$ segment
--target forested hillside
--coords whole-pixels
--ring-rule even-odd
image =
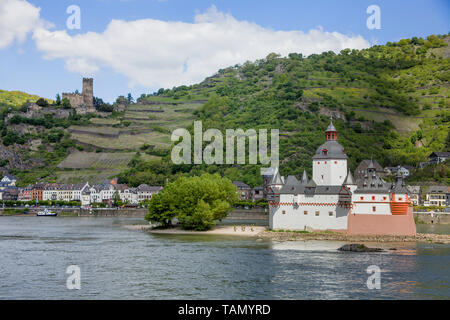
[[[371,157],[379,161],[383,166],[404,165],[418,166],[433,151],[450,150],[449,133],[450,120],[449,95],[450,64],[448,43],[450,38],[446,36],[431,36],[426,39],[414,38],[372,47],[364,50],[343,50],[338,54],[327,52],[307,57],[294,53],[284,58],[274,54],[268,55],[266,59],[226,68],[199,84],[158,91],[157,96],[178,99],[196,96],[206,96],[210,99],[195,113],[197,119],[203,121],[203,128],[217,128],[223,131],[227,128],[275,128],[281,130],[280,157],[282,173],[300,175],[304,168],[311,172],[311,157],[316,149],[324,140],[324,131],[329,122],[329,116],[333,115],[339,134],[339,140],[348,152],[350,169],[354,169],[360,161]],[[193,166],[172,169],[192,173],[220,171],[233,179],[240,179],[252,185],[261,183],[257,166],[227,166]],[[122,180],[133,183],[133,179],[143,175],[149,170],[144,166],[129,170],[122,176]]]

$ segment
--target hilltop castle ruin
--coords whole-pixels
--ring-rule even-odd
[[[83,78],[82,89],[82,94],[76,93],[62,93],[62,99],[68,99],[72,107],[76,110],[78,114],[83,114],[92,113],[96,111],[94,107],[93,100],[94,96],[93,95],[93,78]]]

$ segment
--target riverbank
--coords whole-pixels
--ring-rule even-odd
[[[179,227],[165,229],[155,228],[150,225],[125,225],[125,229],[144,231],[153,234],[186,235],[216,235],[239,236],[252,237],[277,241],[298,241],[319,240],[357,242],[375,242],[379,243],[390,242],[426,242],[438,244],[450,244],[450,235],[419,233],[414,236],[367,235],[350,235],[343,233],[327,231],[319,232],[291,231],[277,231],[269,230],[265,227],[261,226],[217,226],[207,231],[198,231],[184,230]]]
[[[166,229],[155,228],[150,225],[125,225],[125,229],[134,230],[145,231],[153,234],[192,235],[196,235],[200,234],[207,235],[228,235],[258,237],[261,233],[265,231],[266,227],[260,226],[217,226],[207,231],[200,231],[184,230],[179,227],[170,228]]]
[[[343,233],[325,231],[321,232],[313,232],[279,231],[265,230],[258,234],[257,237],[265,238],[277,241],[320,240],[342,241],[351,242],[380,242],[378,243],[387,242],[420,242],[441,243],[446,244],[450,243],[450,235],[431,234],[419,233],[414,236],[402,236],[380,235],[350,235]]]

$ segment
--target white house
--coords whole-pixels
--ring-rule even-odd
[[[0,184],[1,183],[8,186],[15,186],[16,184],[17,178],[12,175],[6,174],[8,175],[2,176],[4,177],[0,180]]]
[[[137,201],[140,202],[141,202],[145,200],[150,200],[154,194],[156,194],[164,188],[161,186],[149,186],[146,184],[141,184],[136,188],[137,190]]]

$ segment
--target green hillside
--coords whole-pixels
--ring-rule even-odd
[[[203,128],[234,129],[280,129],[280,167],[283,175],[293,174],[300,175],[304,168],[311,174],[311,156],[324,140],[324,131],[332,114],[339,133],[339,141],[346,149],[349,159],[349,166],[353,170],[362,159],[375,158],[382,166],[407,165],[417,167],[433,151],[450,150],[450,110],[449,101],[450,59],[449,36],[431,36],[426,39],[414,38],[360,50],[343,49],[340,53],[326,52],[305,57],[295,52],[285,58],[273,53],[263,59],[222,69],[202,82],[191,86],[182,86],[142,95],[123,112],[100,118],[84,117],[60,124],[56,123],[54,130],[63,125],[63,138],[46,149],[26,153],[29,160],[37,155],[46,162],[45,175],[36,174],[37,170],[15,172],[25,177],[33,174],[33,179],[49,179],[67,181],[88,178],[98,175],[99,179],[120,172],[119,180],[134,186],[140,183],[161,184],[178,176],[219,172],[234,180],[241,180],[253,186],[262,183],[258,165],[172,165],[169,156],[171,131],[180,127],[192,129],[193,120],[202,120]],[[95,166],[69,167],[70,154],[80,151],[102,154]],[[413,181],[418,182],[428,179],[449,182],[449,177],[438,177],[421,172]],[[108,155],[121,160],[107,161]],[[126,166],[124,160],[135,154]],[[55,170],[49,170],[49,158]],[[64,153],[60,149],[61,144],[66,145]],[[66,158],[62,166],[54,167]],[[117,153],[128,154],[118,158]],[[105,161],[106,165],[99,165],[99,161]],[[88,158],[97,159],[92,153]],[[54,158],[54,150],[60,151]]]
[[[361,160],[372,157],[385,166],[403,164],[417,166],[433,151],[441,151],[450,147],[444,143],[448,140],[450,123],[449,92],[450,66],[448,36],[431,36],[426,39],[414,38],[358,51],[346,49],[337,54],[328,52],[307,57],[294,53],[285,58],[272,54],[261,60],[250,62],[220,70],[217,74],[196,85],[179,87],[169,90],[160,89],[157,97],[180,98],[196,95],[209,96],[208,102],[195,112],[197,120],[202,120],[204,129],[217,128],[223,131],[227,128],[275,128],[281,131],[280,152],[281,170],[284,175],[293,174],[300,175],[304,168],[311,172],[311,157],[317,148],[324,140],[324,131],[329,122],[329,116],[333,114],[339,133],[339,140],[346,149],[352,171]],[[204,171],[224,173],[233,179],[240,179],[252,185],[261,183],[257,166],[182,166],[179,170],[192,174]],[[133,183],[133,177],[142,175],[144,167],[130,170],[121,176],[124,181]]]
[[[11,107],[19,107],[23,105],[24,103],[29,102],[33,102],[37,101],[40,97],[36,95],[32,95],[24,92],[18,91],[12,91],[0,90],[0,107],[6,106]],[[47,99],[46,99],[50,104],[53,100]]]

